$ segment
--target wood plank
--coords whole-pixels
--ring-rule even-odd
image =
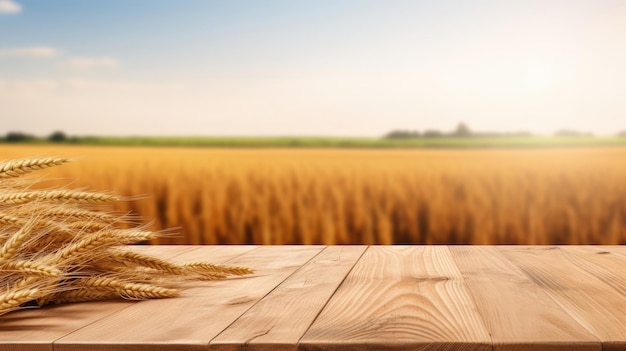
[[[569,252],[573,252],[579,255],[584,255],[584,259],[605,269],[602,273],[595,270],[596,275],[609,285],[613,287],[617,292],[626,297],[626,246],[575,246],[569,247],[564,247]],[[614,349],[622,349],[626,341],[622,340],[618,342],[610,341],[605,343],[605,349],[609,350]]]
[[[226,263],[234,265],[245,265],[253,268],[257,271],[253,276],[219,281],[203,282],[200,286],[188,290],[183,296],[173,299],[142,301],[114,314],[102,319],[55,342],[55,351],[102,350],[202,350],[207,348],[210,341],[252,306],[299,268],[320,252],[325,247],[317,246],[261,246]],[[227,252],[229,247],[221,247]]]
[[[600,246],[600,248],[605,249],[603,250],[609,251],[614,254],[618,255],[622,257],[626,257],[626,245],[622,245],[620,246]]]
[[[240,349],[261,351],[286,350],[296,350],[298,341],[309,327],[365,250],[367,246],[330,246],[296,272],[244,314],[234,323],[210,342],[210,349],[223,351]]]
[[[439,246],[370,246],[300,342],[300,348],[306,350],[371,349],[422,350],[491,350],[491,340],[466,288],[464,281],[453,260],[447,247]]]
[[[455,246],[450,248],[452,255],[460,270],[492,338],[495,351],[526,351],[535,350],[539,351],[566,350],[601,350],[602,346],[598,339],[583,327],[553,301],[538,285],[533,282],[516,266],[493,247],[469,246]]]
[[[603,350],[622,350],[626,349],[626,304],[626,298],[603,279],[596,275],[607,272],[596,265],[583,261],[559,247],[502,247],[498,249],[516,265],[521,268],[528,277],[542,288],[560,306],[582,325],[602,341]]]
[[[596,246],[563,246],[561,249],[572,255],[571,259],[579,259],[576,261],[578,266],[593,274],[620,294],[626,297],[626,257],[618,253],[613,253],[611,248],[600,248]]]
[[[162,249],[163,245],[156,245],[154,246],[144,246],[140,248],[145,248],[141,253],[147,254],[157,257],[163,257],[165,253],[169,261],[181,263],[184,262],[206,262],[219,264],[227,262],[257,249],[260,246],[254,245],[240,245],[218,246],[205,246],[183,245],[167,245]],[[188,250],[176,255],[172,255],[168,252],[170,248],[179,248],[177,247],[188,248]]]
[[[111,314],[128,307],[137,302],[120,299],[98,302],[67,304],[36,309],[23,310],[10,313],[6,315],[0,316],[0,341],[3,351],[45,351],[52,351],[52,342],[80,328]],[[136,252],[156,254],[166,259],[197,249],[191,246],[164,246],[158,247],[136,246],[128,246]]]

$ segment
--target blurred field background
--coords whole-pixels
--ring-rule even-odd
[[[317,149],[269,148],[263,149],[110,147],[35,145],[2,145],[0,155],[3,160],[19,157],[46,156],[77,157],[71,164],[45,171],[46,178],[56,178],[56,183],[96,190],[106,190],[119,195],[138,196],[136,200],[116,203],[116,210],[138,214],[155,229],[176,227],[178,235],[159,239],[158,244],[528,244],[626,244],[626,148],[478,149],[425,150],[421,149],[382,150],[378,149]]]

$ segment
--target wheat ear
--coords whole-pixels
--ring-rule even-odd
[[[174,274],[180,274],[181,270],[179,266],[161,259],[136,253],[129,251],[124,251],[118,250],[111,255],[111,257],[118,262],[121,262],[127,264],[132,264],[157,270]]]
[[[34,158],[13,160],[0,164],[0,178],[7,178],[18,177],[36,170],[44,169],[50,167],[63,164],[69,162],[69,159],[61,158],[45,157],[47,158]]]
[[[233,275],[242,275],[249,274],[253,273],[253,270],[247,267],[233,266],[217,265],[208,263],[200,262],[189,263],[180,265],[181,268],[186,271],[202,273],[203,272],[215,272]]]
[[[35,287],[31,289],[15,290],[8,289],[4,294],[0,294],[0,315],[18,308],[22,304],[30,301],[35,300],[41,296],[41,291]]]
[[[61,276],[62,272],[57,268],[53,266],[35,261],[21,260],[15,260],[11,261],[8,261],[1,265],[0,269],[7,271],[11,271],[12,270],[20,273],[24,275],[30,275],[50,277],[56,277]]]
[[[128,251],[120,251],[111,256],[121,262],[137,264],[136,265],[174,274],[183,275],[193,275],[204,280],[222,279],[227,277],[227,275],[243,275],[253,273],[251,269],[244,267],[220,265],[211,264],[202,262],[198,262],[182,264],[171,263],[154,257],[143,255]]]
[[[63,233],[74,238],[77,231],[76,229],[102,229],[111,224],[89,221],[70,222],[66,224],[62,224],[55,221],[45,219],[41,219],[31,225],[35,227],[40,228],[45,228],[46,231]],[[24,225],[29,221],[12,215],[3,213],[0,213],[0,224],[13,225],[13,226]],[[44,217],[43,213],[41,217]]]
[[[50,201],[78,202],[79,203],[100,203],[116,201],[120,199],[118,196],[100,193],[66,190],[42,190],[40,191],[25,191],[0,194],[0,204],[20,204],[37,200]]]
[[[28,224],[23,226],[6,240],[0,249],[0,264],[2,264],[7,261],[8,261],[14,257],[18,251],[22,248],[22,244],[31,234],[32,225]]]
[[[75,302],[94,301],[116,298],[120,297],[117,291],[103,290],[92,288],[83,287],[83,288],[72,289],[72,290],[61,292],[55,295],[50,301],[55,304]]]
[[[116,291],[123,297],[133,299],[141,299],[160,298],[173,297],[179,294],[179,290],[149,284],[128,282],[120,280],[114,277],[108,277],[103,276],[99,277],[82,278],[77,280],[75,284],[89,288],[94,288],[111,290]]]
[[[4,213],[0,213],[0,224],[8,224],[15,225],[20,223],[20,219],[17,217],[13,216],[9,214]]]
[[[71,208],[55,206],[56,207],[51,207],[42,212],[42,215],[47,216],[51,216],[69,218],[93,219],[97,220],[112,221],[117,218],[108,213],[89,210],[82,209],[78,208]],[[1,221],[1,215],[0,218]]]
[[[87,237],[69,245],[63,248],[56,253],[56,257],[60,260],[71,258],[71,257],[80,255],[83,253],[118,245],[133,244],[142,241],[153,239],[157,236],[154,232],[145,231],[123,230],[112,230],[110,231],[98,232],[91,234]]]

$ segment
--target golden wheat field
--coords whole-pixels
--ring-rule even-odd
[[[59,146],[0,146],[0,159],[34,156],[76,157],[75,162],[43,172],[47,178],[72,187],[131,196],[133,200],[118,203],[116,209],[140,214],[155,229],[176,227],[178,236],[158,238],[154,243],[221,244],[543,244],[626,244],[626,148],[502,150],[391,150],[339,149],[220,149]]]

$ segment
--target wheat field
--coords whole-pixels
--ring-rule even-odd
[[[1,145],[0,159],[37,156],[54,156],[78,158],[75,162],[47,171],[45,185],[60,184],[86,189],[108,190],[113,194],[129,196],[129,200],[115,205],[117,210],[141,215],[153,230],[175,227],[179,235],[154,239],[154,243],[179,244],[522,244],[626,244],[626,148],[605,148],[460,150],[296,149],[222,149]]]

